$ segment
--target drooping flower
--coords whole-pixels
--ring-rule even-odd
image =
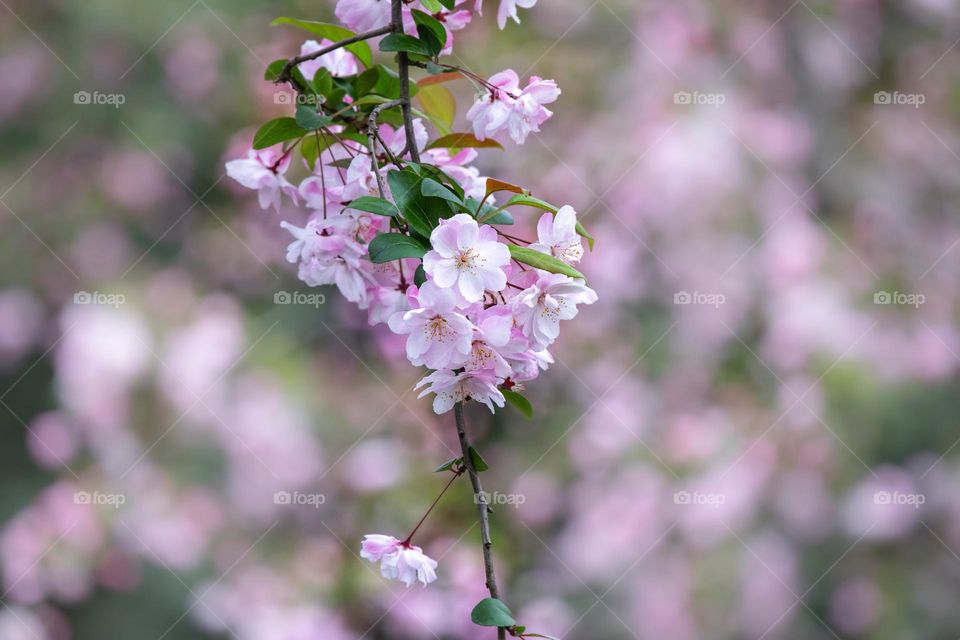
[[[272,205],[278,212],[281,201],[281,192],[285,193],[297,204],[297,188],[283,177],[290,164],[290,155],[281,153],[274,149],[255,150],[251,148],[245,158],[228,161],[225,166],[227,175],[245,187],[257,190],[260,207],[265,210]]]
[[[385,26],[391,22],[391,0],[339,0],[335,8],[335,14],[340,21],[353,31],[362,32]]]
[[[501,0],[498,12],[498,25],[501,30],[505,28],[508,18],[512,18],[518,25],[520,22],[517,12],[518,7],[526,9],[532,8],[536,4],[537,0]]]
[[[513,309],[517,324],[529,340],[533,349],[539,351],[548,348],[559,336],[559,321],[573,319],[578,313],[577,304],[593,304],[597,299],[597,294],[580,280],[565,275],[541,272],[536,282],[528,288],[518,293],[512,300]]]
[[[431,393],[436,394],[433,403],[433,408],[436,414],[443,414],[452,409],[456,403],[471,399],[486,405],[493,414],[495,410],[494,406],[503,408],[506,399],[498,388],[498,379],[492,370],[454,372],[450,370],[438,370],[418,381],[416,388],[427,387],[417,397],[421,398]]]
[[[473,125],[475,136],[481,140],[494,136],[505,130],[517,144],[522,144],[530,132],[538,132],[541,125],[552,116],[552,112],[543,105],[555,102],[562,93],[554,81],[532,76],[525,88],[521,90],[518,75],[510,68],[491,77],[489,91],[480,95],[467,114]]]
[[[312,60],[308,60],[299,64],[299,69],[307,80],[312,80],[317,71],[321,68],[326,68],[333,77],[344,77],[354,75],[360,71],[360,65],[358,60],[351,52],[344,48],[340,48]],[[300,55],[312,54],[334,43],[328,39],[324,39],[319,42],[315,40],[307,40],[301,46]]]
[[[485,291],[500,291],[506,287],[507,277],[504,268],[511,262],[510,253],[507,246],[497,241],[495,230],[488,225],[480,227],[474,218],[467,214],[458,214],[449,219],[441,221],[431,234],[432,249],[423,258],[424,270],[441,289],[454,287],[467,303],[476,303],[483,299]]]
[[[563,206],[556,214],[544,213],[537,224],[538,242],[531,244],[530,248],[553,256],[569,264],[577,264],[581,259],[584,252],[581,239],[576,230],[577,219],[575,210],[569,206]]]
[[[303,229],[283,221],[280,225],[295,237],[288,247],[287,260],[291,263],[299,263],[298,277],[309,286],[335,284],[345,298],[366,310],[369,301],[368,286],[375,283],[370,273],[371,265],[365,258],[367,252],[365,246],[356,241],[357,222],[349,216],[338,215],[328,219],[312,220]]]
[[[397,579],[402,582],[408,587],[418,580],[425,586],[437,579],[436,570],[438,563],[424,554],[421,548],[399,540],[392,536],[377,534],[367,534],[361,542],[361,557],[375,563],[379,562],[382,577],[389,579]]]
[[[396,334],[409,334],[406,346],[407,356],[411,363],[418,366],[424,365],[433,369],[455,368],[463,365],[471,351],[473,334],[473,322],[455,310],[457,300],[453,291],[439,287],[431,280],[417,290],[413,286],[408,292],[416,301],[416,307],[404,313],[397,313],[389,318],[389,328]]]

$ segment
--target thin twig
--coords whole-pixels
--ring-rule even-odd
[[[394,100],[378,105],[372,110],[368,120],[367,144],[371,155],[371,167],[375,175],[379,191],[380,197],[385,199],[385,187],[378,162],[375,144],[375,139],[379,139],[377,119],[381,111],[398,106],[402,100]]]
[[[420,162],[419,151],[416,143],[412,118],[410,91],[409,62],[407,53],[400,51],[398,55],[398,69],[403,116],[407,145],[412,161],[418,163]],[[402,14],[403,0],[392,0],[392,19],[391,24],[393,33],[403,33],[403,18]]]
[[[484,564],[486,579],[486,586],[492,598],[499,599],[499,592],[495,577],[492,554],[492,542],[490,533],[489,518],[490,510],[486,495],[483,491],[478,472],[476,470],[470,451],[471,446],[467,435],[462,402],[457,402],[454,407],[457,430],[463,458],[463,463],[469,475],[479,513]],[[498,640],[506,640],[505,628],[500,627],[498,631]]]
[[[315,59],[331,52],[355,43],[390,33],[393,29],[392,24],[387,26],[365,32],[337,42],[311,53],[294,57],[287,61],[277,78],[276,83],[290,82],[293,79],[291,73],[293,68],[303,62]]]

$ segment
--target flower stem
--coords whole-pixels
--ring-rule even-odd
[[[408,536],[402,543],[404,546],[408,546],[413,537],[430,514],[437,505],[442,497],[457,478],[462,474],[463,470],[454,470],[452,476],[440,493],[427,510],[423,516]]]
[[[483,491],[479,476],[470,453],[471,446],[467,434],[462,402],[457,402],[454,408],[458,435],[463,458],[463,463],[467,470],[474,493],[474,499],[477,504],[479,513],[484,564],[486,579],[486,586],[492,598],[499,599],[499,592],[495,577],[492,555],[492,542],[490,533],[489,518],[490,511],[486,496]],[[505,628],[498,627],[498,640],[505,640],[506,636]]]

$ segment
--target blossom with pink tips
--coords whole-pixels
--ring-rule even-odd
[[[483,299],[485,291],[500,291],[506,287],[507,277],[505,269],[510,263],[510,253],[507,246],[497,241],[496,230],[489,226],[480,227],[474,218],[467,214],[458,214],[449,219],[441,221],[439,226],[431,233],[432,250],[425,255],[423,261],[425,271],[440,288],[454,288],[467,303],[476,303]]]
[[[565,275],[542,272],[536,282],[528,288],[517,294],[513,301],[513,309],[517,324],[530,341],[533,348],[538,351],[546,348],[555,341],[559,334],[559,321],[573,319],[578,313],[577,304],[593,304],[597,299],[597,294],[580,280]]]
[[[345,48],[341,48],[325,54],[317,58],[299,63],[299,69],[307,80],[312,80],[319,69],[326,68],[333,77],[344,77],[357,74],[361,68],[356,56]],[[324,39],[319,42],[315,40],[307,40],[301,45],[300,56],[309,55],[334,43],[328,39]]]
[[[537,224],[538,242],[531,244],[529,248],[551,255],[568,264],[576,264],[581,260],[583,253],[582,239],[576,231],[577,219],[575,210],[569,206],[563,206],[556,214],[544,213]]]
[[[297,204],[297,188],[283,177],[290,164],[290,156],[273,149],[256,150],[250,149],[245,158],[228,161],[225,166],[227,175],[245,187],[257,190],[259,205],[265,210],[272,205],[278,212],[281,201],[281,192],[285,193]]]
[[[471,352],[474,326],[470,320],[455,310],[457,301],[453,291],[439,287],[434,281],[427,281],[416,293],[416,301],[419,306],[404,313],[395,313],[389,320],[389,327],[394,333],[408,335],[406,350],[408,359],[415,365],[435,369],[454,368],[462,366]]]
[[[519,76],[511,68],[493,75],[489,80],[489,91],[481,95],[468,112],[467,116],[472,122],[475,136],[481,140],[506,132],[518,144],[523,144],[530,132],[539,132],[541,125],[552,116],[552,112],[542,105],[554,103],[562,93],[553,80],[545,80],[535,76],[531,77],[526,87],[521,90]]]
[[[408,587],[418,581],[425,586],[437,579],[436,570],[438,563],[424,554],[421,548],[399,540],[392,536],[380,534],[367,534],[361,542],[361,557],[375,563],[380,562],[381,575],[388,579],[397,579],[402,582]]]
[[[417,398],[421,398],[431,393],[436,394],[433,403],[434,412],[439,415],[450,411],[456,403],[468,400],[474,400],[488,407],[492,414],[495,410],[494,406],[503,408],[506,399],[498,388],[498,379],[492,370],[454,372],[450,370],[438,370],[420,380],[415,388],[426,387]]]
[[[387,0],[339,0],[335,8],[335,16],[350,29],[357,32],[362,32],[385,26],[391,22],[391,2]]]
[[[303,229],[283,221],[280,226],[289,231],[294,237],[287,250],[287,260],[291,263],[299,263],[298,277],[310,286],[335,284],[345,298],[365,309],[369,303],[368,286],[374,283],[369,271],[369,263],[365,258],[367,252],[366,247],[355,240],[358,229],[356,220],[348,216],[339,215],[325,220],[312,220]]]

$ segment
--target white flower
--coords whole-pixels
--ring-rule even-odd
[[[483,299],[485,290],[500,291],[506,287],[507,277],[504,269],[510,262],[510,253],[507,246],[496,240],[496,230],[486,225],[481,228],[469,214],[458,214],[449,219],[441,221],[439,226],[431,232],[431,244],[433,249],[424,256],[424,269],[441,288],[455,287],[466,303],[476,303]]]
[[[538,242],[531,244],[530,248],[553,256],[569,264],[577,264],[581,259],[584,252],[581,239],[576,230],[577,219],[575,210],[569,206],[564,206],[556,214],[544,213],[537,224]]]
[[[364,537],[361,544],[361,557],[372,562],[380,562],[381,575],[388,579],[398,579],[408,587],[417,581],[421,582],[424,586],[436,580],[437,576],[435,571],[439,563],[424,554],[421,548],[387,535],[377,534],[369,534]]]
[[[258,150],[250,149],[247,154],[246,158],[229,161],[225,166],[227,175],[245,187],[258,191],[258,200],[261,208],[265,210],[272,205],[278,212],[281,201],[281,192],[285,192],[297,204],[297,188],[288,181],[283,175],[289,166],[290,162],[290,155],[280,155],[272,149]]]
[[[300,63],[299,69],[308,81],[312,81],[317,71],[321,68],[326,68],[333,77],[346,77],[358,73],[361,67],[356,57],[346,49],[340,48],[316,58]],[[334,43],[328,39],[323,39],[320,43],[315,40],[307,40],[301,45],[300,55],[309,55]]]
[[[303,229],[282,221],[281,226],[295,236],[287,250],[287,260],[291,263],[299,263],[298,277],[310,286],[335,284],[346,299],[359,305],[361,309],[366,309],[369,302],[369,285],[376,284],[370,272],[370,264],[366,259],[366,247],[355,240],[358,223],[351,217],[338,215],[326,220],[311,220]]]
[[[418,366],[423,365],[433,369],[456,368],[464,364],[472,348],[473,324],[465,316],[455,311],[456,300],[452,290],[439,288],[434,282],[428,281],[417,291],[417,300],[420,307],[403,313],[396,313],[389,318],[389,328],[396,334],[409,334],[406,346],[407,356],[411,363]]]
[[[556,340],[559,334],[559,321],[573,319],[577,314],[577,304],[593,304],[597,299],[596,293],[581,281],[562,274],[542,273],[532,286],[517,294],[513,301],[513,309],[517,324],[530,341],[532,348],[537,351],[545,349]]]
[[[486,405],[493,414],[495,405],[502,408],[505,403],[505,398],[497,387],[497,379],[493,371],[489,370],[455,373],[450,370],[438,370],[419,381],[415,388],[429,385],[417,398],[421,398],[430,393],[436,393],[432,407],[437,415],[445,413],[452,409],[456,403],[471,399]]]

